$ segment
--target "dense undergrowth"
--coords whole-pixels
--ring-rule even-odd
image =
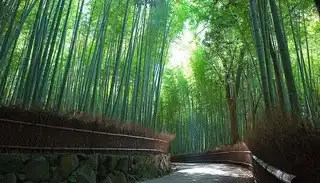
[[[120,120],[109,119],[105,117],[95,117],[89,114],[85,113],[81,113],[77,112],[59,115],[53,113],[36,110],[26,110],[22,108],[16,107],[8,107],[0,106],[0,118],[40,124],[53,125],[65,127],[83,129],[97,131],[102,131],[106,132],[123,134],[140,136],[154,138],[163,140],[170,141],[174,139],[174,135],[163,133],[157,133],[150,129],[137,124],[125,123],[127,124],[120,123]]]
[[[253,154],[267,163],[283,171],[294,175],[305,182],[320,182],[320,157],[319,153],[320,145],[320,129],[311,128],[307,120],[295,117],[289,118],[284,115],[277,114],[270,118],[264,118],[260,121],[258,121],[255,130],[250,133],[246,143]]]
[[[235,144],[228,144],[220,146],[210,150],[207,151],[209,152],[221,152],[236,151],[249,151],[249,149],[245,143],[241,141]]]
[[[312,128],[307,120],[296,117],[289,117],[278,113],[270,118],[261,118],[260,121],[256,121],[256,128],[249,133],[247,138],[235,144],[228,144],[214,148],[207,152],[245,151],[251,150],[253,155],[264,161],[268,164],[277,168],[285,172],[296,176],[296,180],[311,183],[316,183],[320,182],[320,157],[319,153],[320,145],[320,130],[316,128]],[[255,167],[254,172],[257,180],[270,183],[279,181],[260,167],[258,164],[254,163]]]

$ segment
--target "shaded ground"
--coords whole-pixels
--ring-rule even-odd
[[[177,171],[171,175],[166,176],[158,179],[146,181],[143,183],[253,183],[253,176],[250,170],[235,165],[219,164],[208,164],[190,163],[188,164],[180,163],[175,165],[177,165],[178,171]]]
[[[246,166],[244,167],[250,168],[252,167],[251,152],[249,151],[228,151],[228,150],[225,152],[208,152],[198,153],[182,154],[174,156],[171,157],[171,162],[182,163],[223,163],[239,165]]]

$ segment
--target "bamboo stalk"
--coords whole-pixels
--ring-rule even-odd
[[[68,147],[36,147],[20,146],[2,145],[0,145],[0,148],[9,149],[25,150],[44,151],[142,151],[157,152],[164,153],[164,151],[156,149],[145,149],[127,148],[86,148]]]
[[[276,177],[278,179],[285,183],[291,183],[292,181],[296,176],[286,173],[270,165],[269,165],[262,160],[253,155],[252,158],[258,163],[265,169],[270,173]]]

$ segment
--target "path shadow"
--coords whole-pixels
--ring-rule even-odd
[[[202,183],[253,183],[253,179],[252,176],[251,171],[246,169],[239,166],[222,164],[201,164],[191,163],[189,164],[177,164],[179,170],[171,175],[167,176],[157,179],[144,182],[145,183]]]

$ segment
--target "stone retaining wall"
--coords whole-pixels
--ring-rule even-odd
[[[85,154],[52,154],[38,155],[16,154],[0,154],[0,183],[132,183],[149,179],[155,178],[169,174],[172,171],[170,163],[170,156],[165,154],[159,155],[133,156],[128,156],[101,154],[83,155]]]

